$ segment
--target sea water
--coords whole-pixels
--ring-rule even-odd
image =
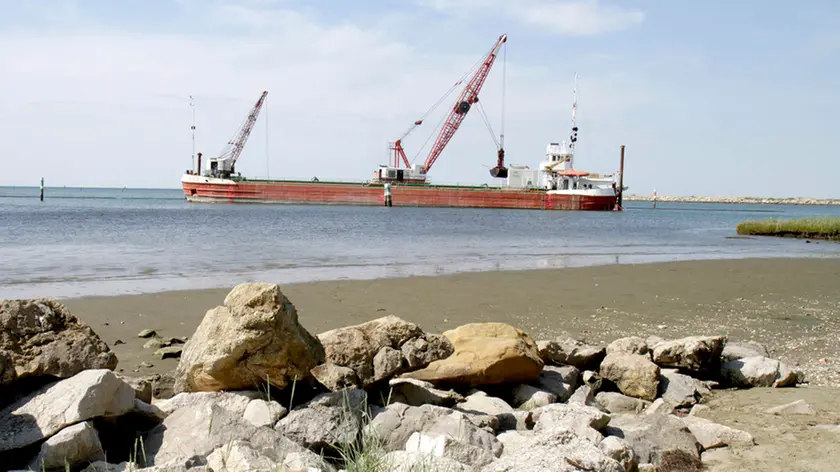
[[[840,244],[776,238],[737,238],[734,227],[743,220],[833,215],[840,216],[840,207],[659,203],[655,210],[649,202],[626,202],[625,212],[566,212],[560,211],[240,204],[202,204],[186,202],[180,189],[111,189],[47,188],[45,201],[40,202],[38,188],[0,187],[0,298],[65,297],[155,292],[166,290],[226,287],[246,281],[291,282],[444,274],[457,272],[557,268],[602,264],[622,264],[666,261],[758,257],[840,257]]]

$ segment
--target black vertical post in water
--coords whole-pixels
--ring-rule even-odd
[[[42,177],[40,181],[40,201],[43,202],[44,200],[44,178]]]
[[[623,209],[623,191],[624,187],[623,185],[624,163],[625,149],[625,145],[620,145],[620,165],[619,182],[619,186],[618,203],[619,207]]]

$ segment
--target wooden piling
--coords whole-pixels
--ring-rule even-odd
[[[41,177],[40,184],[40,201],[43,202],[44,200],[44,179],[45,178]]]

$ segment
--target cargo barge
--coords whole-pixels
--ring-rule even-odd
[[[235,171],[235,164],[256,121],[268,92],[263,92],[238,132],[219,156],[208,160],[204,169],[200,152],[196,170],[187,170],[181,180],[185,198],[191,202],[306,204],[335,205],[371,205],[429,207],[606,211],[621,210],[621,202],[624,147],[622,145],[620,172],[609,175],[598,175],[574,169],[574,152],[578,131],[576,123],[576,86],[572,109],[572,131],[568,142],[549,143],[542,162],[534,169],[524,165],[504,165],[503,131],[497,140],[493,134],[497,147],[497,165],[489,171],[491,176],[503,182],[497,186],[486,185],[478,186],[431,184],[427,177],[429,171],[457,130],[469,110],[478,104],[478,94],[507,36],[502,35],[479,65],[452,108],[443,124],[424,164],[410,164],[401,143],[408,135],[423,123],[423,119],[417,120],[402,137],[390,144],[391,162],[376,169],[370,181],[362,182],[342,182],[286,180],[262,180],[243,177]]]

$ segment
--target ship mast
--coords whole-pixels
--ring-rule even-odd
[[[572,108],[571,131],[570,137],[569,152],[573,154],[575,145],[577,138],[578,128],[576,124],[577,98],[577,93],[578,75],[576,72],[574,78],[573,101]]]

